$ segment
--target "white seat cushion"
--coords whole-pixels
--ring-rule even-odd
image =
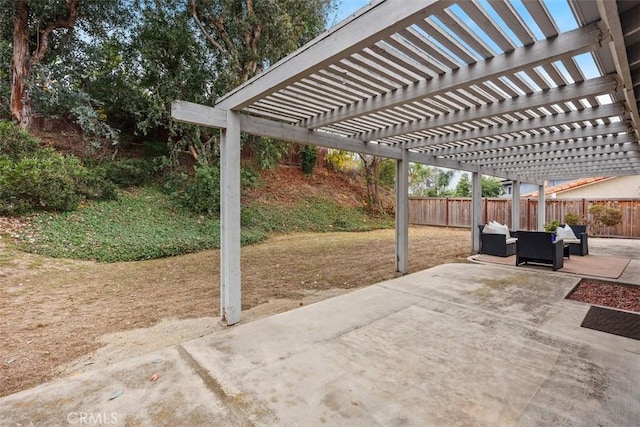
[[[516,243],[517,242],[517,238],[507,238],[506,240],[506,244]]]
[[[580,244],[581,242],[581,240],[579,239],[562,239],[565,244]]]

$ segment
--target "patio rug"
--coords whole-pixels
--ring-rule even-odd
[[[591,306],[580,326],[587,328],[621,336],[633,339],[640,340],[640,314],[636,314],[610,309],[595,306]]]
[[[587,255],[585,256],[573,256],[569,259],[564,259],[564,267],[557,271],[588,276],[611,278],[615,279],[621,276],[631,259],[625,258],[595,255]],[[515,255],[507,257],[500,257],[481,254],[473,257],[473,259],[483,262],[515,266]],[[551,266],[542,267],[551,271]],[[530,263],[528,266],[533,267]]]

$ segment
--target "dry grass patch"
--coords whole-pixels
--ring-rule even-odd
[[[0,396],[26,389],[54,378],[57,367],[95,350],[102,345],[100,337],[106,334],[153,326],[165,319],[186,319],[217,315],[219,308],[219,251],[209,251],[157,260],[108,264],[83,261],[56,260],[22,253],[0,245],[2,260],[0,272]],[[340,293],[342,289],[358,288],[394,277],[394,230],[380,230],[360,233],[313,233],[276,236],[263,243],[242,248],[243,310],[253,309],[254,314],[249,319],[279,312]],[[410,232],[410,271],[414,272],[444,263],[465,262],[469,251],[469,231],[432,227],[411,227]],[[128,351],[124,347],[119,357],[128,357]],[[163,341],[154,343],[157,348],[166,345]]]

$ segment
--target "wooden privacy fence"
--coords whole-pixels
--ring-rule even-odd
[[[587,223],[589,236],[612,237],[640,238],[640,199],[561,199],[546,199],[546,217],[544,222],[558,220],[563,223],[566,214],[570,212],[577,215]],[[409,198],[409,220],[411,224],[459,227],[471,227],[471,198]],[[482,198],[482,223],[493,220],[511,226],[512,200],[504,198]],[[597,229],[594,223],[593,216],[587,212],[591,206],[600,204],[618,209],[622,212],[622,222],[616,226]],[[520,230],[536,230],[538,221],[537,208],[538,203],[537,199],[527,199],[520,200]]]

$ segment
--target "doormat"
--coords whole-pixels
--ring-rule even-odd
[[[591,306],[581,324],[582,327],[633,339],[640,340],[640,314],[635,314],[601,307]]]

